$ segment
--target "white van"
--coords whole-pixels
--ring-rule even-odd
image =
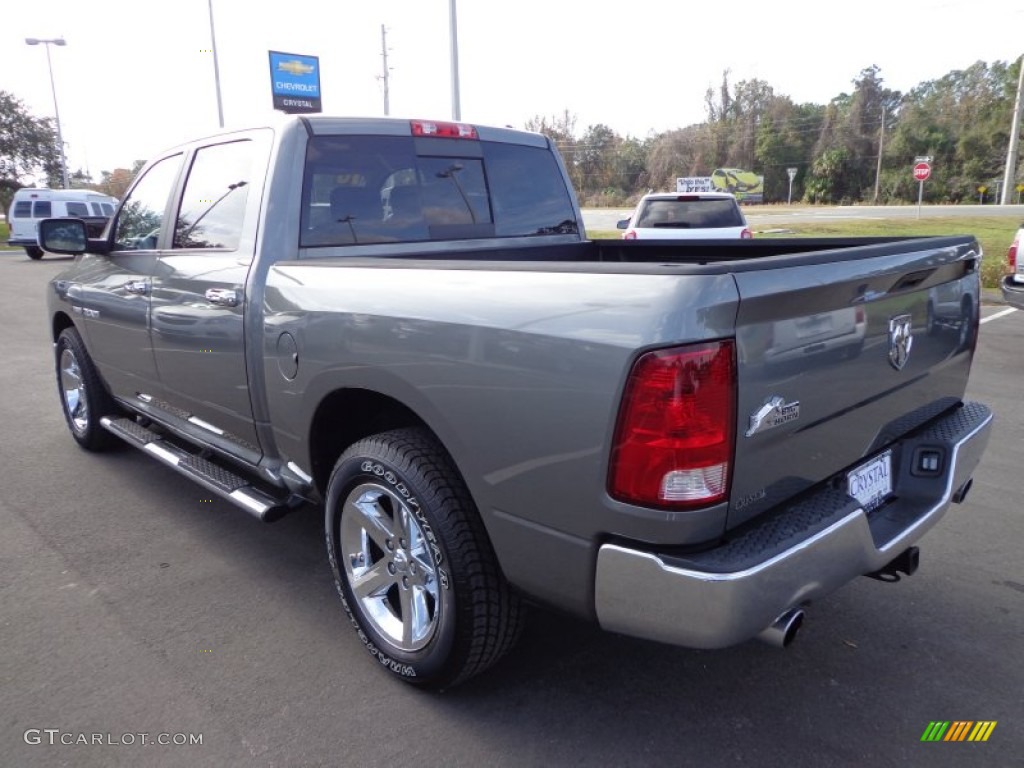
[[[44,253],[37,243],[37,226],[40,219],[70,217],[84,220],[92,236],[99,236],[109,219],[113,214],[119,202],[116,198],[90,190],[76,189],[72,190],[39,188],[23,188],[16,191],[7,218],[10,230],[8,244],[12,246],[22,246],[31,259],[40,259]]]

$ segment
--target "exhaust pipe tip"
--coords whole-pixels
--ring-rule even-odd
[[[877,571],[865,574],[868,577],[888,583],[898,582],[901,578],[900,573],[911,576],[918,570],[920,562],[920,552],[918,547],[912,546],[902,552],[895,558]]]
[[[958,504],[963,503],[972,487],[973,483],[973,478],[969,478],[954,494],[952,497],[952,502]]]
[[[798,608],[789,610],[781,615],[768,627],[756,636],[761,641],[778,648],[786,648],[792,643],[803,624],[804,616],[804,611]]]

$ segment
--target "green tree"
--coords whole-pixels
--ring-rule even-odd
[[[587,128],[577,146],[577,160],[582,176],[582,186],[577,190],[582,198],[589,198],[615,188],[614,169],[614,159],[622,140],[610,127],[598,123]]]
[[[6,91],[0,91],[0,206],[6,211],[15,190],[23,186],[27,177],[41,177],[60,180],[60,155],[52,120],[48,118],[38,118],[31,115],[21,100]]]
[[[574,188],[577,192],[582,188],[583,176],[577,151],[577,141],[575,137],[576,125],[576,116],[567,109],[560,115],[549,118],[538,115],[525,122],[525,129],[543,134],[552,141],[562,156]]]
[[[847,150],[840,148],[833,148],[826,150],[814,160],[806,186],[805,199],[812,203],[825,203],[830,204],[839,202],[843,195],[849,174],[850,158]]]
[[[95,187],[91,175],[82,169],[79,169],[69,174],[69,183],[71,188],[78,189],[91,189]]]
[[[611,204],[620,204],[638,193],[646,190],[650,184],[650,175],[647,171],[650,143],[631,137],[626,137],[619,144],[612,160],[612,173],[614,187],[618,190],[617,196],[621,199]]]
[[[992,66],[980,61],[963,70],[955,70],[936,80],[923,83],[910,91],[902,101],[891,141],[887,143],[884,161],[883,186],[892,197],[916,200],[918,184],[911,178],[909,170],[915,156],[932,155],[932,175],[925,187],[925,196],[932,201],[977,201],[977,186],[984,184],[994,185],[1002,176],[1009,136],[1019,63],[994,62]]]

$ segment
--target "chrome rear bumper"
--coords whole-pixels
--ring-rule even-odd
[[[981,403],[968,403],[892,448],[908,457],[894,481],[894,501],[869,514],[849,495],[828,486],[744,529],[717,549],[686,556],[671,556],[609,543],[600,548],[597,561],[595,603],[598,620],[605,630],[688,647],[720,649],[757,636],[787,610],[834,591],[854,578],[883,568],[939,521],[960,489],[965,486],[980,461],[989,437],[993,413]],[[925,479],[911,475],[910,458],[921,447],[941,449],[945,458],[941,473]]]

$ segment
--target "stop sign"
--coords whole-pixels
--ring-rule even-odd
[[[926,162],[919,162],[914,165],[913,171],[914,179],[922,182],[928,179],[931,171],[930,164]]]

